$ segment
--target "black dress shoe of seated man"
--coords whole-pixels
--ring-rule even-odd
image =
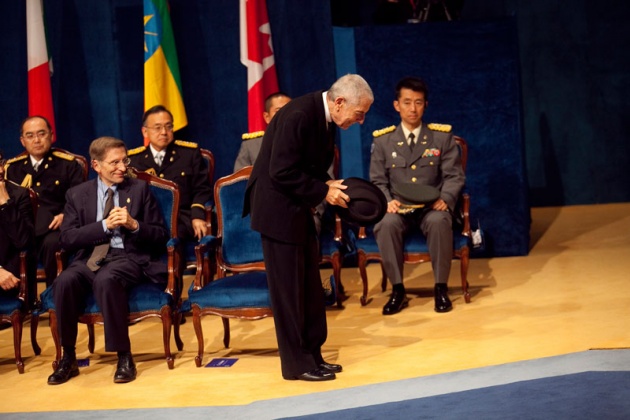
[[[64,354],[57,367],[53,374],[48,377],[48,385],[56,385],[65,383],[73,377],[79,376],[79,371],[77,361],[75,357],[69,357]]]
[[[338,364],[331,364],[324,362],[323,362],[319,364],[319,368],[326,370],[330,372],[337,373],[342,372],[342,366]]]
[[[310,371],[289,379],[309,381],[321,381],[334,380],[336,377],[335,373],[323,368],[317,368]]]
[[[448,296],[448,286],[443,283],[437,283],[434,288],[435,304],[435,311],[439,313],[449,312],[452,308],[452,303]]]
[[[395,314],[399,312],[403,309],[408,306],[409,299],[406,296],[405,290],[395,287],[391,295],[389,300],[383,308],[383,315],[391,315]]]
[[[131,353],[126,353],[118,356],[118,360],[117,369],[114,376],[114,383],[127,383],[132,381],[136,379],[137,371]]]

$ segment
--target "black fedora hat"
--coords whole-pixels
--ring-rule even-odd
[[[381,220],[387,211],[387,201],[385,196],[379,188],[369,181],[360,178],[352,177],[344,180],[343,182],[348,188],[343,191],[351,198],[347,204],[349,208],[337,207],[337,212],[342,219],[348,222],[360,225],[367,225],[374,224]]]

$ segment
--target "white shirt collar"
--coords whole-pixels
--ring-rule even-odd
[[[42,165],[40,164],[43,162],[44,158],[40,159],[39,161],[35,160],[35,158],[31,155],[29,155],[31,163],[33,166],[34,168],[36,164]]]
[[[150,144],[149,143],[149,147],[151,151],[154,158],[155,158],[158,156],[164,157],[165,155],[166,149],[161,150],[163,151],[158,151]]]
[[[406,139],[408,140],[410,132],[414,134],[415,143],[417,143],[418,137],[419,139],[420,132],[422,128],[422,123],[416,128],[412,131],[408,129],[405,125],[401,123],[401,124],[405,138]]]
[[[322,94],[323,101],[325,110],[325,116],[327,124],[327,125],[332,122],[332,120],[330,112],[328,105],[327,96],[327,91],[324,91]]]

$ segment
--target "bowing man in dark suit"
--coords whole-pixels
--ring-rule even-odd
[[[0,289],[0,293],[16,295],[18,291],[17,287],[19,283],[19,255],[20,251],[32,245],[34,238],[34,224],[33,209],[27,189],[19,186],[5,179],[5,160],[0,151]]]
[[[362,124],[373,101],[373,94],[367,82],[359,75],[347,75],[337,80],[328,91],[318,91],[293,100],[284,106],[271,121],[264,135],[261,149],[252,171],[245,196],[244,215],[251,213],[251,227],[260,232],[281,362],[283,378],[316,381],[335,379],[335,373],[342,370],[340,365],[326,363],[320,353],[327,336],[325,305],[318,264],[319,258],[318,244],[311,210],[325,199],[329,204],[347,207],[348,196],[343,192],[342,180],[331,180],[327,172],[334,156],[334,131],[337,126],[346,129],[355,123]]]
[[[63,248],[75,253],[74,261],[55,279],[53,292],[63,350],[63,356],[56,370],[48,379],[49,384],[60,384],[79,374],[75,351],[78,318],[84,307],[87,292],[91,289],[104,317],[105,350],[118,353],[118,365],[114,377],[116,383],[130,382],[136,378],[136,370],[131,353],[128,331],[128,315],[127,296],[128,290],[138,283],[146,281],[166,282],[166,266],[158,261],[168,238],[168,233],[156,202],[146,182],[125,177],[129,161],[125,144],[120,140],[109,137],[102,137],[93,141],[90,147],[91,164],[98,177],[70,189],[67,194],[60,239]]]

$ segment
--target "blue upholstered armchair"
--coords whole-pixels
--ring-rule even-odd
[[[20,268],[19,272],[20,278],[17,293],[8,292],[0,294],[0,324],[10,323],[12,328],[14,348],[16,365],[19,373],[24,373],[24,363],[21,354],[21,343],[23,328],[23,322],[31,313],[30,300],[35,289],[34,286],[36,280],[34,270],[29,269],[29,254],[29,250],[24,250],[19,254]],[[35,355],[39,355],[42,352],[36,340],[36,333],[31,328],[31,339],[32,345]],[[29,189],[30,198],[33,210],[33,221],[35,216],[37,208],[37,198],[36,194],[33,190]]]
[[[230,336],[229,318],[256,320],[272,315],[271,307],[263,258],[260,234],[251,230],[249,217],[242,218],[242,212],[245,190],[252,167],[246,167],[233,174],[217,180],[214,189],[215,206],[217,218],[217,232],[215,237],[199,246],[199,254],[203,261],[198,261],[198,265],[207,267],[213,255],[216,261],[217,276],[214,280],[207,276],[197,276],[190,288],[187,299],[182,306],[182,311],[192,311],[194,327],[198,343],[198,353],[194,360],[198,368],[202,365],[204,345],[201,317],[205,315],[216,315],[222,318],[224,329],[224,345],[229,348]]]
[[[460,195],[457,206],[453,215],[454,222],[453,257],[461,260],[460,268],[461,276],[461,287],[466,303],[470,303],[470,295],[468,288],[467,274],[469,265],[471,229],[469,219],[470,195],[464,190]],[[369,304],[366,266],[369,261],[380,261],[382,273],[381,287],[382,291],[386,291],[387,280],[379,250],[371,226],[366,228],[360,228],[355,242],[358,258],[358,264],[363,285],[363,293],[360,299],[363,306]],[[426,239],[419,229],[415,229],[404,238],[404,263],[420,263],[430,261]],[[466,171],[467,155],[467,144],[463,138],[455,136],[455,140],[460,150],[463,170]]]
[[[179,334],[180,316],[178,309],[181,303],[182,277],[179,260],[177,230],[177,216],[179,205],[179,191],[176,183],[152,175],[144,172],[140,172],[130,169],[130,176],[143,180],[149,183],[151,190],[159,205],[171,237],[167,244],[167,252],[163,257],[168,267],[168,281],[166,287],[152,282],[141,283],[130,291],[128,300],[129,308],[129,323],[135,323],[144,319],[154,317],[160,318],[162,323],[162,332],[165,356],[169,369],[174,368],[174,360],[170,348],[171,327],[173,327],[177,349],[181,351],[184,346]],[[50,327],[56,350],[56,358],[52,365],[54,370],[61,357],[61,348],[57,325],[57,320],[52,291],[52,287],[48,287],[41,295],[42,306],[38,314],[34,316],[32,328],[37,328],[37,318],[39,314],[48,312],[50,316]],[[93,295],[88,297],[83,315],[79,318],[79,322],[87,324],[89,333],[88,348],[90,353],[94,353],[94,324],[103,322],[102,315]],[[63,256],[59,252],[58,259],[58,266],[60,272],[63,267]]]

